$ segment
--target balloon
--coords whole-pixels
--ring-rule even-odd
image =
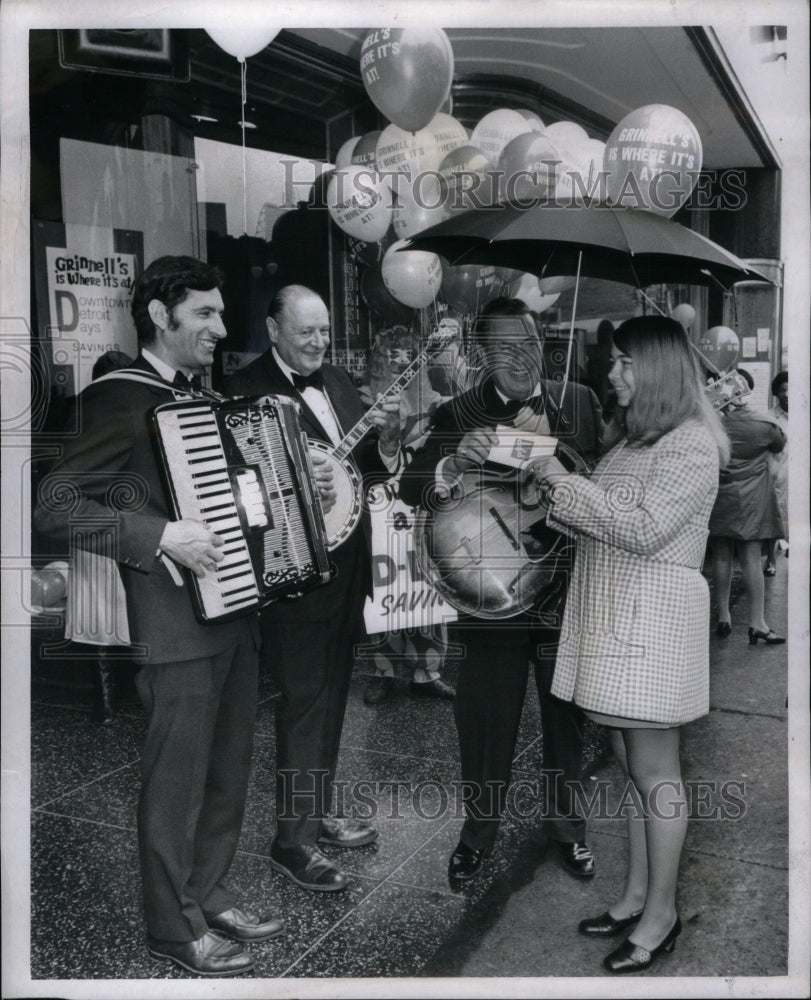
[[[722,372],[729,370],[737,358],[740,345],[737,334],[730,328],[723,326],[717,326],[710,329],[701,336],[698,343],[698,350]]]
[[[540,132],[544,131],[544,124],[538,115],[534,112],[527,109],[517,109],[519,114],[523,116],[531,125],[534,130]]]
[[[591,138],[581,129],[582,134],[570,133],[569,138],[562,137],[555,143],[561,162],[557,172],[555,193],[559,201],[569,198],[579,205],[589,199],[604,200],[605,192],[605,180],[599,176],[602,169],[605,144]]]
[[[398,239],[404,239],[444,220],[447,216],[445,194],[436,175],[427,173],[416,185],[401,185],[393,212],[393,227]]]
[[[685,330],[689,330],[695,318],[695,309],[688,303],[681,303],[674,308],[669,317],[680,323]]]
[[[344,232],[366,242],[376,242],[383,238],[391,223],[392,211],[388,186],[379,175],[362,166],[350,166],[338,171],[334,171],[327,188],[327,206],[331,217]]]
[[[458,265],[445,268],[440,294],[450,308],[461,313],[476,313],[490,301],[499,295],[501,290],[495,267],[488,265]]]
[[[365,134],[359,138],[351,154],[351,163],[357,165],[362,165],[375,170],[376,160],[376,153],[377,143],[381,133],[380,129]]]
[[[430,304],[438,293],[442,279],[442,267],[438,255],[423,251],[399,251],[406,241],[398,241],[386,252],[381,267],[382,278],[388,291],[400,302],[413,308],[422,308]]]
[[[497,199],[496,173],[488,175],[489,161],[483,152],[474,146],[467,144],[457,148],[446,155],[438,167],[438,171],[447,190],[446,201],[448,214],[465,210],[485,204],[493,204]]]
[[[410,178],[413,184],[421,173],[435,172],[446,155],[468,142],[466,130],[455,118],[439,112],[423,129],[416,132],[408,132],[393,124],[386,127],[379,136],[376,152],[376,165],[378,170],[410,174]],[[393,183],[398,183],[395,177]]]
[[[493,166],[497,164],[502,151],[509,141],[519,135],[533,131],[532,123],[519,112],[507,109],[496,109],[483,117],[474,128],[471,138],[470,144],[481,149]]]
[[[501,199],[513,203],[546,196],[553,190],[557,166],[557,162],[560,158],[555,147],[544,135],[535,131],[531,131],[515,137],[506,144],[498,160],[499,187]]]
[[[280,31],[277,27],[269,27],[258,29],[253,25],[245,27],[225,27],[207,28],[206,31],[218,46],[241,62],[256,54],[269,45]]]
[[[364,86],[369,97],[384,117],[400,128],[412,132],[418,131],[427,125],[448,98],[453,77],[454,61],[450,42],[445,32],[437,28],[412,27],[408,28],[383,28],[370,31],[364,39],[361,47],[360,70]]]
[[[543,284],[535,275],[524,273],[517,288],[513,293],[513,297],[521,300],[526,303],[533,312],[540,313],[551,307],[559,297],[559,291],[549,295],[543,291]]]
[[[544,130],[544,135],[560,149],[565,149],[569,146],[577,145],[589,139],[588,134],[585,129],[575,123],[567,121],[563,121],[547,125]]]
[[[388,323],[409,325],[414,321],[415,315],[414,310],[406,306],[393,297],[386,287],[379,267],[369,267],[364,270],[360,280],[360,290],[363,300],[369,309]]]
[[[34,607],[41,608],[47,608],[56,605],[66,597],[67,591],[68,564],[64,562],[53,562],[32,573],[30,584],[31,588],[31,602]]]
[[[504,285],[511,284],[520,281],[525,273],[518,270],[504,267],[497,267],[496,270],[497,280],[501,282]]]
[[[398,239],[391,226],[380,241],[369,243],[347,235],[347,241],[350,251],[356,259],[368,267],[379,265],[388,248]]]
[[[638,108],[627,115],[616,125],[606,144],[603,168],[608,172],[607,189],[609,203],[622,206],[645,209],[669,218],[687,201],[694,187],[703,163],[702,145],[698,131],[690,119],[676,108],[659,103]]]
[[[342,144],[337,153],[335,159],[335,169],[342,169],[348,166],[352,163],[352,154],[356,146],[360,142],[360,137],[352,137]]]

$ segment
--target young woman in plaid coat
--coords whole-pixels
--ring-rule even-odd
[[[580,922],[582,934],[607,937],[632,928],[629,938],[603,961],[611,973],[646,969],[661,951],[671,951],[681,928],[675,905],[677,874],[688,816],[679,762],[680,726],[709,711],[709,593],[701,568],[720,469],[728,460],[729,446],[719,420],[706,398],[689,340],[680,324],[664,317],[637,317],[622,324],[613,336],[611,382],[617,393],[621,439],[600,461],[590,478],[567,473],[552,459],[543,467],[540,485],[550,524],[577,537],[577,550],[551,693],[578,704],[591,718],[610,727],[612,748],[645,808],[645,818],[628,813],[630,861],[625,892],[601,917]]]

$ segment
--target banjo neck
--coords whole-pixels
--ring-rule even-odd
[[[427,344],[387,389],[380,399],[375,402],[364,415],[347,433],[333,449],[333,455],[340,461],[347,459],[352,451],[373,426],[373,417],[381,410],[383,405],[390,396],[398,394],[408,385],[430,359],[443,351],[454,335],[443,335],[441,331],[431,335]]]

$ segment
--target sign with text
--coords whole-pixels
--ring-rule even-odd
[[[369,507],[372,519],[372,543],[373,597],[367,600],[365,611],[366,628],[370,635],[401,629],[417,629],[421,627],[455,621],[458,616],[456,610],[449,605],[422,574],[416,556],[414,529],[415,511],[400,500],[397,494],[397,481],[371,487],[369,494]]]
[[[72,243],[66,248],[46,246],[46,260],[49,314],[55,351],[60,339],[73,343],[71,363],[73,367],[75,391],[79,392],[89,384],[94,363],[107,351],[121,351],[133,357],[137,354],[137,336],[130,312],[133,286],[136,272],[136,256],[128,253],[93,254]]]

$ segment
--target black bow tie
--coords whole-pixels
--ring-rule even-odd
[[[321,370],[317,369],[307,376],[302,375],[296,372],[291,372],[294,387],[300,392],[309,387],[314,388],[319,390],[323,390],[323,374]]]
[[[198,373],[189,378],[181,371],[177,371],[172,384],[178,388],[187,390],[192,389],[202,389],[202,384],[201,378]]]

